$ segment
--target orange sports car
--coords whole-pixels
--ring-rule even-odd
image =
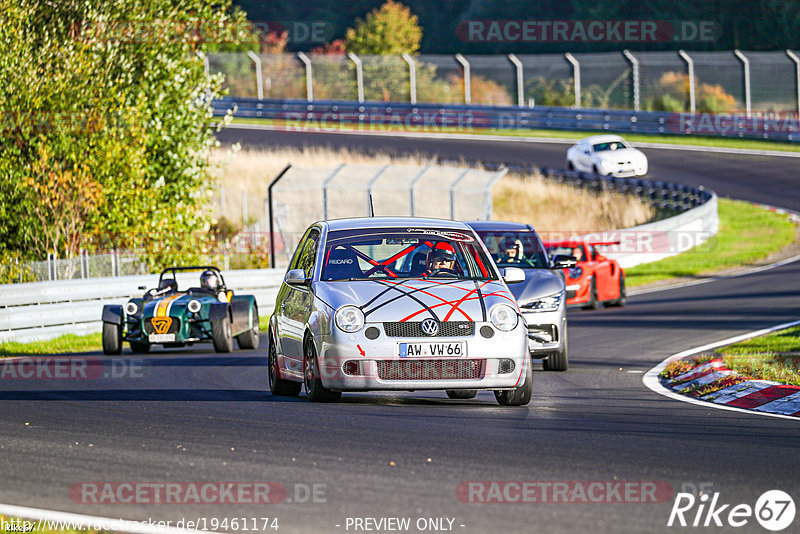
[[[616,242],[587,242],[574,240],[574,241],[545,242],[544,245],[551,257],[558,254],[575,256],[577,260],[576,267],[564,269],[567,301],[567,306],[578,306],[589,309],[598,309],[601,305],[610,306],[624,306],[626,302],[625,273],[616,260],[609,259],[598,251],[597,247],[616,245]]]

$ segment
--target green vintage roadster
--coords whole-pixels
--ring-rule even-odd
[[[132,352],[147,353],[154,344],[166,347],[179,347],[204,342],[212,342],[216,352],[231,352],[234,336],[240,349],[256,349],[259,343],[258,309],[255,297],[251,295],[236,295],[227,288],[218,268],[211,266],[166,267],[160,275],[158,287],[145,292],[143,297],[130,299],[125,305],[104,305],[102,316],[102,341],[104,353],[108,355],[120,354],[124,341],[129,342]],[[199,287],[179,289],[176,274],[184,271],[201,271]]]

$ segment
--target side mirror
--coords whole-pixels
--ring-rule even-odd
[[[502,274],[503,280],[507,283],[519,283],[525,281],[525,273],[522,269],[514,267],[507,267],[502,270]]]
[[[302,286],[307,285],[309,279],[306,278],[304,269],[294,269],[289,271],[288,271],[285,277],[285,282],[292,286]]]
[[[570,255],[555,255],[551,260],[553,270],[554,269],[558,269],[571,268],[576,266],[577,262],[577,257]]]
[[[599,262],[608,260],[606,259],[608,258],[600,254],[597,254],[595,257],[595,261]]]

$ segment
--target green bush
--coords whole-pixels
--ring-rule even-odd
[[[24,259],[43,259],[49,251],[66,258],[82,249],[124,248],[143,249],[150,265],[198,260],[206,245],[197,240],[187,243],[182,238],[208,229],[207,190],[212,181],[209,172],[209,149],[216,143],[210,101],[219,96],[222,78],[205,74],[203,55],[215,28],[248,28],[231,19],[228,0],[184,0],[178,8],[172,0],[98,0],[91,2],[50,2],[43,0],[0,0],[4,20],[0,28],[0,99],[4,108],[4,141],[0,147],[0,249]],[[227,41],[240,38],[238,29]],[[235,14],[241,24],[244,13]]]

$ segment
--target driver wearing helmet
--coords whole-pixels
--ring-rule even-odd
[[[456,266],[456,257],[451,245],[440,243],[427,254],[427,270],[422,273],[422,277],[435,276],[441,273],[457,275]]]
[[[216,293],[219,288],[220,283],[218,275],[214,271],[210,270],[206,270],[201,274],[200,279],[200,284],[201,288],[210,292]]]
[[[521,241],[510,236],[508,236],[503,240],[502,247],[503,252],[499,260],[500,263],[518,263],[522,260],[523,250]]]

